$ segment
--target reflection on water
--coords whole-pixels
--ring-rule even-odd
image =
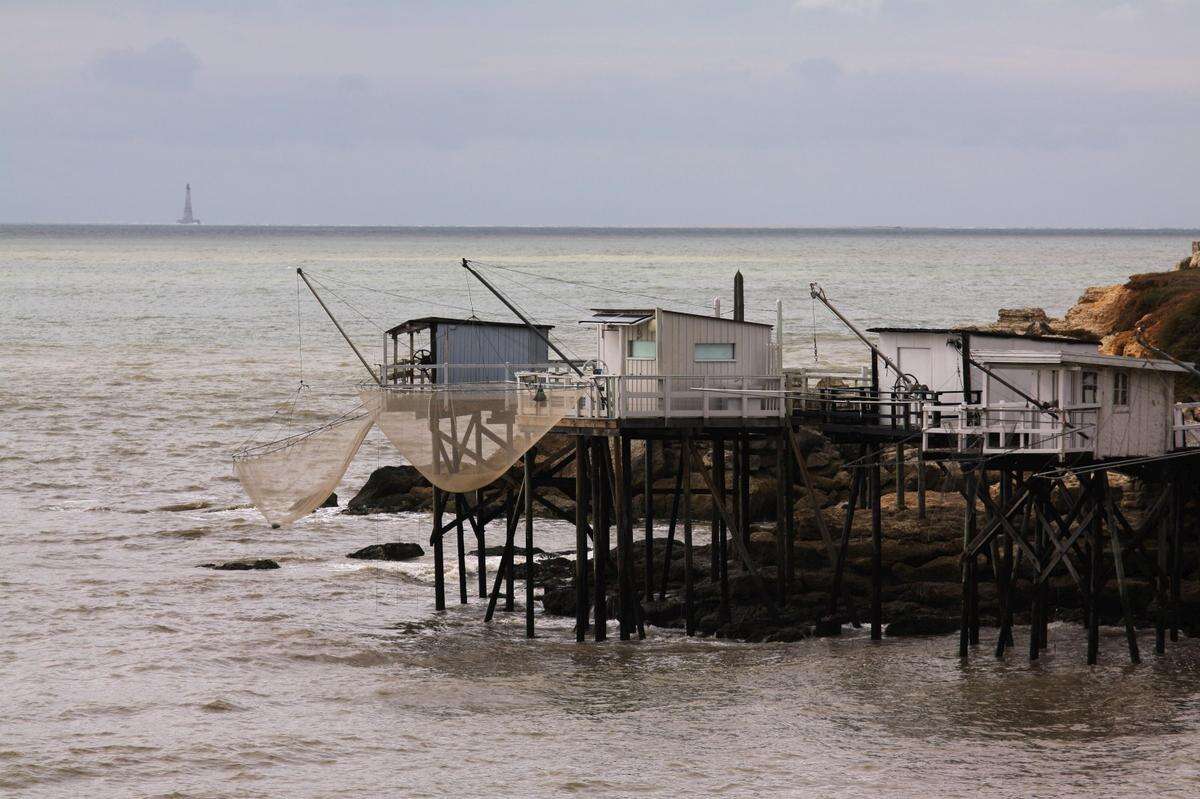
[[[990,316],[999,305],[1027,304],[1027,285],[1035,276],[1052,309],[1062,310],[1087,285],[1169,265],[1186,249],[1187,236],[1084,237],[860,234],[628,234],[342,233],[53,231],[0,228],[0,526],[0,690],[0,796],[545,796],[562,794],[884,796],[1192,796],[1200,776],[1200,646],[1186,640],[1135,668],[1126,662],[1119,630],[1108,631],[1099,667],[1083,666],[1084,637],[1075,626],[1054,625],[1048,655],[1032,665],[1020,653],[997,663],[987,639],[971,662],[957,660],[955,637],[872,642],[862,635],[756,646],[695,639],[652,628],[645,642],[576,645],[567,620],[539,618],[539,639],[526,641],[520,616],[482,625],[483,602],[433,612],[430,557],[400,565],[349,561],[343,555],[369,542],[428,539],[427,520],[418,515],[347,518],[325,509],[288,529],[272,530],[246,505],[226,457],[244,437],[290,429],[272,412],[294,393],[298,372],[294,271],[296,265],[456,305],[466,294],[455,260],[465,254],[569,272],[603,264],[605,281],[702,305],[723,291],[735,266],[745,271],[753,309],[785,298],[792,362],[811,356],[810,278],[836,289],[865,324],[905,315],[915,323],[944,324]],[[301,305],[306,390],[297,426],[322,418],[352,396],[357,364],[311,303]],[[549,299],[508,287],[582,351],[591,340],[574,323],[584,305],[624,301],[547,283]],[[449,310],[380,294],[353,299],[382,322]],[[342,488],[343,500],[388,456],[383,440],[372,438]],[[239,557],[275,557],[278,571],[225,573],[194,568],[198,563]],[[816,318],[823,355],[836,359],[853,352],[826,319]],[[573,530],[546,522],[537,543],[548,550],[572,546]],[[935,280],[963,302],[935,308],[913,289]],[[371,325],[341,309],[360,341],[379,339]],[[480,311],[500,312],[474,292]]]

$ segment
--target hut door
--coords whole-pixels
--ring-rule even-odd
[[[932,385],[931,362],[931,353],[929,348],[913,347],[898,347],[898,364],[904,373],[913,377],[920,383],[928,386]]]

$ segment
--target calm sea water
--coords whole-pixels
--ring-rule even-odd
[[[796,231],[382,230],[0,227],[0,796],[220,796],[224,797],[657,795],[938,796],[1194,796],[1200,780],[1200,649],[1190,640],[1136,668],[1123,662],[1115,631],[1098,668],[1081,666],[1083,642],[1075,628],[1055,625],[1048,659],[959,662],[950,638],[872,642],[859,636],[764,646],[695,640],[652,628],[646,642],[577,645],[563,620],[541,619],[538,640],[525,641],[519,619],[483,626],[481,602],[434,613],[429,558],[395,565],[349,561],[343,554],[369,542],[427,539],[427,520],[418,515],[354,518],[326,510],[283,530],[271,530],[246,503],[227,456],[241,442],[311,425],[352,404],[361,368],[294,275],[300,266],[328,285],[331,305],[374,363],[389,325],[418,315],[503,315],[501,307],[457,265],[465,257],[522,271],[488,268],[488,275],[585,358],[593,339],[577,322],[592,304],[707,309],[717,295],[729,308],[733,271],[744,271],[751,317],[773,322],[777,298],[785,303],[787,362],[798,365],[820,362],[854,363],[861,351],[807,295],[812,280],[862,324],[961,324],[991,320],[999,307],[1037,305],[1062,313],[1088,285],[1121,281],[1130,273],[1168,268],[1188,251],[1192,233],[993,233]],[[345,499],[391,454],[373,435],[340,489]],[[195,568],[200,562],[250,556],[276,558],[279,571],[228,574]],[[538,527],[541,547],[567,547],[574,533],[550,522]]]

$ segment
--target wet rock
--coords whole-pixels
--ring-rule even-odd
[[[344,512],[351,515],[364,515],[378,513],[390,513],[417,510],[427,506],[431,495],[431,486],[411,465],[385,466],[373,471],[367,482],[347,504]]]
[[[501,557],[504,553],[504,545],[487,546],[483,550],[484,555],[490,557]],[[517,558],[523,558],[525,549],[517,545],[514,549]],[[547,553],[537,546],[532,549],[535,556],[543,555]],[[479,555],[479,550],[472,550],[469,554],[475,556]]]
[[[890,621],[886,626],[885,633],[888,637],[898,637],[944,635],[959,629],[960,620],[948,614],[940,615],[923,612],[915,612],[911,615]]]
[[[546,615],[573,617],[576,612],[575,590],[573,586],[546,587],[543,596],[543,608]]]
[[[335,491],[329,495],[326,499],[319,507],[323,508],[332,507],[338,507],[338,496]]]
[[[534,586],[559,588],[565,583],[569,583],[573,578],[575,567],[575,560],[563,557],[550,557],[534,560]],[[523,558],[518,557],[514,567],[514,579],[525,580],[526,567]]]
[[[248,570],[266,570],[279,569],[280,567],[276,561],[269,559],[245,559],[218,563],[210,563],[200,564],[199,568],[205,568],[217,570],[243,571]]]
[[[394,561],[401,561],[413,559],[425,555],[422,547],[416,543],[400,542],[390,542],[386,543],[369,545],[345,556],[354,559]]]

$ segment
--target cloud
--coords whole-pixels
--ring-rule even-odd
[[[883,7],[883,0],[795,0],[794,8],[803,11],[829,11],[854,15],[865,16],[877,13]]]
[[[185,91],[192,88],[195,75],[200,66],[200,61],[187,46],[177,39],[169,37],[138,51],[132,48],[104,51],[97,55],[90,64],[92,75],[103,82],[116,86],[159,91]]]

